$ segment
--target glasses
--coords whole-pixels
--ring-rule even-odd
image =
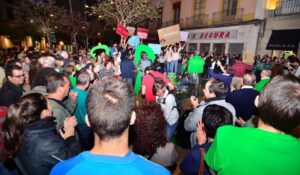
[[[12,77],[22,78],[25,77],[25,74],[21,74],[23,75],[13,76]]]

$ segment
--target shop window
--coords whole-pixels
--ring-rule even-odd
[[[215,54],[224,54],[225,52],[225,43],[217,43],[213,45],[213,50]]]
[[[233,54],[241,54],[241,56],[243,51],[244,45],[243,43],[242,43],[231,43],[229,44],[228,53],[232,55]]]
[[[190,53],[194,53],[195,50],[197,50],[197,43],[189,43],[188,46],[188,52]]]
[[[173,4],[173,18],[174,24],[175,24],[179,23],[180,19],[180,14],[181,2],[177,2]]]
[[[201,43],[200,46],[200,53],[207,54],[210,50],[210,43]]]

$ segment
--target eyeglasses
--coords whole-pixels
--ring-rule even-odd
[[[20,78],[23,77],[21,78],[25,77],[25,74],[21,74],[23,75],[13,76],[11,77],[15,77]]]

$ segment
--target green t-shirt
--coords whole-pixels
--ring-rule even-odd
[[[188,62],[188,73],[203,73],[204,69],[205,62],[204,59],[199,56],[193,56],[195,57],[191,57]]]
[[[231,126],[224,126],[218,129],[214,142],[208,151],[205,157],[206,163],[215,171],[220,175],[281,175],[285,174],[288,175],[300,175],[300,141],[292,136],[284,134],[280,134],[269,132],[256,128],[239,128]]]
[[[266,78],[264,79],[263,79],[256,84],[254,89],[259,92],[261,92],[264,87],[270,80],[270,78]]]
[[[76,77],[75,77],[71,75],[70,77],[69,75],[69,78],[71,83],[71,87],[74,88],[75,88],[77,83],[76,82]]]

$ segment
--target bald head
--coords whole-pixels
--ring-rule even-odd
[[[245,75],[244,73],[243,80],[242,84],[245,86],[253,86],[255,84],[256,80],[256,78],[254,74],[252,74],[246,73]]]

